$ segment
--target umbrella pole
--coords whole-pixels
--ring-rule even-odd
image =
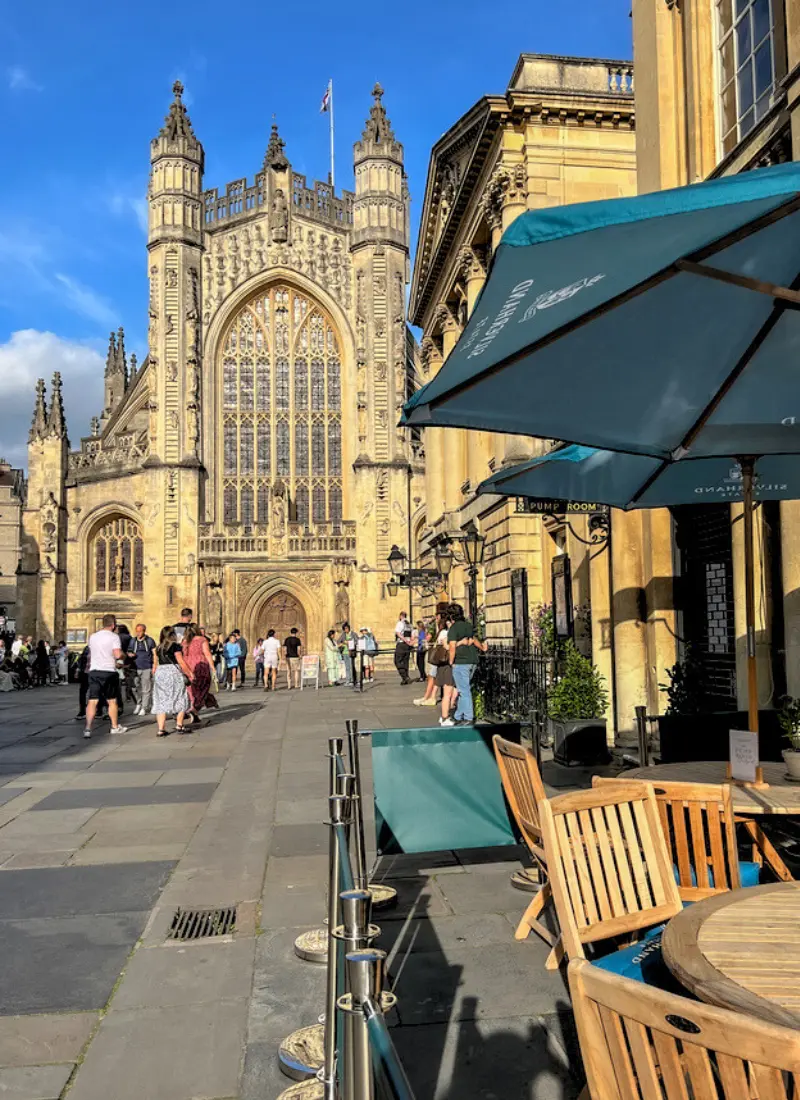
[[[743,508],[744,528],[745,588],[746,640],[748,691],[748,729],[757,733],[759,729],[758,684],[755,636],[755,596],[753,534],[753,493],[754,459],[749,457],[739,459],[742,473],[744,504]],[[763,783],[763,772],[759,763],[756,773],[757,785]]]

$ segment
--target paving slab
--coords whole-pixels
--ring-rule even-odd
[[[330,829],[321,823],[317,824],[285,825],[275,826],[271,851],[274,856],[282,857],[307,856],[327,852]]]
[[[6,785],[0,787],[0,806],[10,802],[21,794],[25,793],[26,790],[30,789],[31,784],[20,784],[12,786]]]
[[[202,819],[207,809],[207,803],[190,803],[173,805],[114,807],[97,810],[91,822],[91,832],[99,832],[103,831],[132,832],[157,828],[195,828]]]
[[[511,873],[519,868],[519,863],[505,865],[496,870],[470,873],[461,875],[443,875],[437,878],[437,885],[445,896],[448,904],[456,913],[500,913],[517,911],[521,917],[531,898],[513,887],[510,880]]]
[[[313,798],[296,798],[277,802],[275,819],[277,826],[286,825],[296,826],[300,825],[324,823],[329,816],[327,796],[321,795]]]
[[[103,760],[93,764],[92,772],[113,772],[144,771],[151,770],[153,766],[153,757],[142,754],[141,759],[121,758],[119,753],[115,753],[112,760]],[[197,757],[193,755],[183,756],[178,759],[168,757],[158,761],[158,767],[163,770],[184,769],[202,769],[212,767],[219,767],[219,757]]]
[[[118,1100],[199,1100],[203,1098],[229,1098],[238,1096],[240,1068],[244,1051],[247,1022],[247,1000],[183,1006],[179,1012],[173,1007],[113,1011],[107,1015],[90,1047],[70,1093],[70,1100]]]
[[[0,1016],[0,1067],[11,1067],[76,1061],[96,1025],[98,1017],[96,1013],[59,1013],[22,1016]]]
[[[22,852],[12,855],[7,858],[0,852],[0,868],[7,871],[14,870],[57,867],[66,865],[74,853],[73,850],[63,851]]]
[[[130,846],[138,847],[143,846],[188,845],[196,829],[190,827],[174,828],[164,827],[139,830],[119,830],[103,828],[93,833],[87,828],[86,835],[90,837],[82,847],[86,849],[97,848],[117,848],[124,849]]]
[[[70,1065],[32,1066],[0,1069],[0,1094],[6,1100],[58,1100],[72,1073],[74,1067]]]
[[[35,807],[37,812],[44,812],[53,810],[68,810],[80,807],[99,808],[206,802],[213,796],[215,784],[185,784],[167,787],[131,787],[88,790],[62,790],[51,794]]]
[[[105,1005],[129,954],[145,926],[148,911],[44,919],[0,920],[0,1014],[71,1012],[99,1009]],[[0,883],[6,877],[23,872],[11,872],[0,876]]]
[[[128,788],[144,788],[153,786],[164,773],[163,770],[153,770],[151,761],[150,766],[151,770],[130,772],[110,772],[96,773],[93,769],[77,774],[74,779],[70,779],[68,784],[69,790],[91,790],[98,789],[102,790]]]
[[[4,845],[10,838],[39,834],[66,834],[75,832],[88,822],[96,811],[90,808],[38,811],[34,813],[32,808],[9,821],[0,830],[0,845]]]
[[[216,784],[220,781],[224,773],[224,766],[207,766],[202,768],[185,768],[175,767],[163,772],[157,782],[158,787],[167,785]]]
[[[177,862],[184,853],[185,845],[179,844],[165,845],[135,845],[100,847],[96,846],[82,848],[74,853],[69,860],[70,866],[129,863],[134,862],[171,861]]]
[[[251,991],[255,938],[248,937],[182,945],[172,943],[161,946],[140,948],[131,959],[113,1002],[114,1010],[153,1007],[182,1006],[248,998]]]
[[[136,912],[152,908],[175,865],[171,860],[147,863],[127,863],[96,867],[9,871],[0,876],[0,920],[65,917],[87,914]]]

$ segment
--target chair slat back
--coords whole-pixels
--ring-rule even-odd
[[[534,753],[528,749],[495,735],[493,741],[495,755],[505,794],[522,835],[532,854],[540,861],[545,860],[542,846],[539,804],[547,798]]]
[[[764,1022],[752,1017],[690,1000],[600,969],[583,960],[572,960],[568,971],[570,990],[591,1100],[744,1100],[796,1100],[800,1078],[800,1033]]]
[[[681,896],[684,901],[695,901],[718,893],[740,888],[741,882],[730,786],[669,781],[652,783],[671,859],[677,876]],[[638,783],[642,780],[624,778],[606,779],[594,776],[593,787],[598,789],[620,783]]]
[[[567,957],[584,957],[584,944],[644,929],[670,918],[682,909],[652,789],[646,784],[629,782],[563,795],[540,804],[541,820],[547,865]]]

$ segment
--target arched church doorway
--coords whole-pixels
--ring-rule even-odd
[[[296,597],[285,591],[279,591],[270,597],[262,607],[257,616],[257,635],[265,637],[270,629],[274,629],[281,642],[286,638],[293,627],[297,627],[304,645],[308,646],[306,614],[302,604]]]

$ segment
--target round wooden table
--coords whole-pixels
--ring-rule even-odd
[[[662,941],[663,957],[669,968],[682,983],[702,1001],[758,1017],[772,1023],[800,1030],[800,884],[784,882],[719,894],[693,904],[668,922]]]
[[[779,879],[792,882],[792,876],[779,854],[758,823],[758,818],[765,815],[800,815],[800,784],[787,781],[785,764],[774,762],[762,763],[764,779],[770,785],[763,789],[731,785],[733,809],[737,819],[747,830],[755,845]],[[725,762],[700,761],[656,765],[628,770],[621,774],[625,778],[646,780],[657,784],[659,780],[717,784],[727,783]]]

